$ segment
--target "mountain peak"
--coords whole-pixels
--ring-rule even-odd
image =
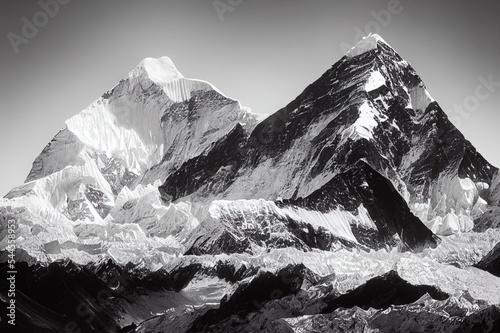
[[[155,58],[148,57],[142,60],[131,73],[131,76],[136,76],[147,75],[151,80],[160,85],[162,85],[172,81],[176,79],[183,78],[183,76],[177,69],[171,58],[164,56],[157,59]]]
[[[381,42],[387,45],[388,45],[385,41],[380,35],[376,34],[371,34],[370,32],[370,34],[362,39],[357,45],[352,48],[347,52],[346,56],[350,58],[354,57],[377,48],[379,42]]]

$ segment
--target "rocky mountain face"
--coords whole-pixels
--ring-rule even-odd
[[[276,332],[390,332],[444,332],[495,331],[500,325],[500,279],[498,275],[498,245],[500,241],[500,171],[488,163],[450,122],[412,67],[378,35],[369,35],[289,104],[266,118],[252,113],[205,81],[184,78],[168,58],[145,59],[116,86],[70,120],[38,156],[25,182],[0,199],[0,250],[7,247],[7,221],[16,220],[16,257],[23,276],[19,283],[20,331],[62,332],[68,325],[83,332]],[[7,270],[7,251],[0,253],[0,269]],[[6,306],[4,291],[0,300]]]

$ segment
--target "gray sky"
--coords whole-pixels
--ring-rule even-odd
[[[500,82],[500,3],[496,0],[463,1],[449,0],[400,0],[400,5],[392,7],[393,0],[340,1],[324,0],[245,0],[219,15],[211,0],[133,1],[73,0],[59,7],[59,11],[45,22],[38,1],[1,0],[0,9],[0,195],[6,194],[12,187],[22,184],[35,158],[70,117],[79,112],[114,85],[145,57],[169,56],[185,76],[209,81],[227,95],[237,99],[257,113],[272,113],[287,104],[342,56],[342,43],[353,46],[357,28],[365,32],[378,32],[419,72],[431,94],[445,110],[454,110],[454,104],[465,105],[465,116],[460,116],[460,128],[465,135],[491,163],[500,166],[499,140],[500,136],[499,123],[500,85],[481,88],[480,77]],[[23,38],[23,17],[32,23],[35,18],[40,26],[36,34],[20,42],[8,40],[11,32]],[[385,14],[378,23],[372,12],[389,11],[393,12],[390,19]],[[238,4],[238,0],[217,0],[225,4]],[[480,89],[480,100],[473,96]],[[17,42],[17,54],[12,46]]]

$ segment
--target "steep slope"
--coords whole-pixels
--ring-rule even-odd
[[[479,268],[489,272],[494,275],[500,277],[500,243],[498,243],[485,257],[481,259],[482,260],[475,265],[475,266]]]
[[[376,170],[389,179],[413,208],[419,204],[428,205],[428,219],[432,221],[433,215],[443,217],[455,210],[457,214],[470,215],[479,198],[474,183],[490,182],[495,169],[481,157],[448,120],[445,114],[427,92],[421,80],[410,65],[378,36],[369,36],[367,40],[375,40],[373,49],[363,49],[359,55],[348,54],[301,94],[296,100],[258,125],[251,135],[252,151],[252,162],[258,166],[248,171],[234,187],[236,193],[246,192],[259,176],[259,166],[271,167],[271,177],[277,175],[287,178],[271,182],[271,188],[254,187],[252,196],[264,196],[278,193],[285,198],[304,197],[320,187],[337,173],[341,172],[363,157]],[[438,207],[442,193],[450,196],[442,207]],[[288,156],[294,156],[293,163],[284,163]],[[468,184],[459,184],[459,177]],[[472,189],[467,188],[471,182]]]
[[[475,226],[474,230],[479,231],[484,231],[490,228],[498,228],[500,225],[500,171],[497,172],[492,182],[490,187],[485,187],[484,190],[489,197],[489,202],[488,206],[484,208],[484,213],[475,220]]]
[[[402,279],[395,271],[390,271],[382,276],[371,279],[365,284],[345,294],[330,300],[325,299],[326,306],[321,313],[331,313],[340,308],[351,308],[355,306],[368,310],[369,308],[380,309],[386,309],[392,305],[400,305],[413,303],[428,293],[433,299],[440,300],[448,299],[448,295],[431,286],[415,286]]]

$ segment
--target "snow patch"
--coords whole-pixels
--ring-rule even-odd
[[[222,219],[236,221],[243,219],[245,224],[259,228],[263,218],[267,221],[273,216],[278,218],[283,221],[291,219],[300,223],[308,224],[317,229],[321,228],[326,230],[334,236],[358,243],[352,231],[351,226],[361,226],[367,229],[377,229],[376,225],[369,215],[367,210],[362,205],[358,208],[357,215],[351,213],[338,208],[326,213],[318,212],[296,207],[291,207],[279,208],[274,202],[261,199],[257,200],[236,200],[232,201],[222,200],[213,201],[209,209],[210,216],[214,219]],[[209,219],[207,223],[211,223]]]
[[[473,219],[482,215],[486,209],[487,205],[486,201],[479,196],[479,192],[475,183],[469,178],[463,178],[455,177],[451,178],[443,177],[436,184],[432,190],[431,199],[428,205],[427,219],[422,219],[426,216],[423,212],[424,206],[413,205],[413,210],[415,211],[430,230],[439,235],[449,235],[456,233],[468,232],[472,230],[474,226]]]
[[[366,84],[365,85],[365,90],[368,92],[376,89],[381,87],[381,86],[385,85],[386,81],[383,75],[378,71],[373,71],[368,79]]]
[[[130,76],[136,76],[145,73],[151,80],[160,85],[163,85],[172,81],[183,77],[169,57],[164,56],[158,59],[150,58],[150,57],[143,59],[135,69],[131,72]]]
[[[329,231],[332,235],[343,238],[352,242],[359,243],[354,236],[350,224],[357,220],[351,213],[337,209],[327,213],[323,213],[316,211],[312,211],[300,208],[284,208],[279,211],[285,216],[295,220],[304,222],[316,228],[323,228]],[[369,220],[362,223],[365,224],[369,224]]]
[[[359,116],[357,120],[349,127],[343,131],[341,140],[339,146],[345,143],[348,138],[355,140],[364,138],[368,140],[373,139],[373,129],[378,126],[381,116],[379,111],[371,105],[371,102],[365,100],[359,108]]]
[[[411,108],[419,114],[423,113],[431,103],[435,101],[428,92],[422,83],[409,89],[409,95]]]

